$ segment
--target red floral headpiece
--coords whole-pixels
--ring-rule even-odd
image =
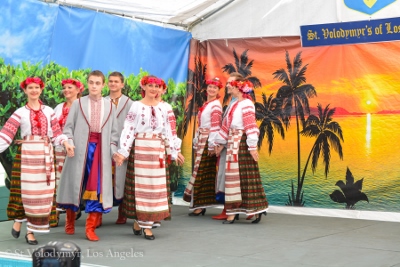
[[[24,81],[20,83],[20,87],[24,89],[26,88],[28,84],[35,83],[39,85],[41,89],[42,88],[43,89],[45,85],[41,79],[37,77],[29,77],[24,80]]]
[[[79,81],[75,79],[70,78],[68,79],[63,79],[61,83],[63,87],[66,84],[71,84],[76,86],[80,91],[81,94],[84,90],[84,84]]]
[[[247,81],[231,81],[230,84],[231,86],[236,87],[242,92],[247,94],[253,91],[254,91],[253,85],[250,81],[246,80]]]
[[[223,86],[220,80],[218,79],[220,78],[213,78],[215,79],[210,80],[212,79],[206,80],[206,84],[208,85],[211,84],[217,86],[220,90]]]
[[[167,86],[165,82],[163,82],[165,81],[161,79],[161,86],[163,89],[167,89]]]
[[[140,81],[140,86],[143,87],[147,84],[153,84],[153,83],[158,85],[161,86],[162,86],[162,81],[163,83],[162,79],[156,77],[144,76]]]

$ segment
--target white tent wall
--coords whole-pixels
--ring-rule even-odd
[[[236,38],[283,36],[300,36],[300,25],[307,25],[331,23],[350,21],[397,17],[400,15],[400,2],[397,1],[382,9],[372,15],[365,14],[349,8],[345,5],[344,0],[242,0],[237,0],[207,19],[192,28],[192,35],[194,39],[202,40],[213,39]]]
[[[201,23],[196,25],[192,30],[192,34],[194,39],[204,40],[209,39],[232,38],[279,36],[300,36],[300,25],[316,24],[337,22],[336,0],[326,0],[322,1],[314,0],[271,0],[267,1],[263,0],[240,0],[233,3],[211,17]]]

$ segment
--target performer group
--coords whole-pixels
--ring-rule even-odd
[[[134,101],[121,93],[124,86],[124,76],[118,72],[112,72],[108,77],[109,96],[103,97],[102,92],[107,80],[102,71],[92,71],[87,77],[88,95],[81,97],[85,87],[81,81],[69,78],[61,82],[65,101],[53,109],[43,104],[40,98],[45,83],[38,77],[27,77],[20,85],[26,95],[26,105],[16,110],[0,130],[0,153],[7,149],[13,142],[18,145],[18,153],[14,159],[7,216],[14,221],[11,231],[13,238],[19,238],[23,221],[27,228],[25,239],[30,246],[38,244],[34,232],[47,233],[59,224],[59,213],[65,212],[65,234],[75,235],[75,222],[84,210],[86,214],[85,237],[92,242],[100,240],[95,230],[102,225],[102,215],[110,212],[113,206],[119,206],[116,224],[125,224],[128,219],[133,219],[133,235],[143,235],[146,240],[155,240],[153,229],[161,226],[161,221],[171,219],[171,200],[169,167],[173,161],[180,166],[185,162],[181,150],[181,142],[176,133],[176,120],[171,106],[160,98],[167,90],[166,82],[153,75],[144,76],[140,81],[142,100]],[[212,218],[231,225],[242,214],[253,223],[259,223],[269,207],[259,173],[257,145],[259,133],[255,118],[255,108],[250,96],[253,91],[253,85],[238,73],[231,73],[225,87],[232,100],[224,112],[219,97],[224,84],[217,78],[206,80],[206,102],[198,110],[197,118],[198,126],[193,142],[194,156],[193,172],[184,192],[184,200],[190,203],[190,216],[206,215],[206,208],[224,206],[222,213]],[[19,128],[22,140],[14,140]]]

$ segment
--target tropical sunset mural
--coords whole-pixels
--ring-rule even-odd
[[[255,100],[262,140],[259,144],[261,158],[259,166],[268,199],[271,205],[283,205],[328,208],[397,211],[397,201],[400,197],[400,162],[396,145],[400,136],[400,42],[394,42],[302,48],[299,37],[273,37],[269,38],[257,38],[192,41],[189,69],[195,72],[195,61],[203,67],[201,76],[207,79],[218,77],[225,83],[230,72],[237,71],[256,83]],[[192,132],[189,130],[184,139],[184,156],[190,158]],[[294,102],[288,106],[291,97],[288,92],[300,98],[301,109],[294,110]],[[184,168],[184,178],[181,182],[185,184],[190,176],[190,160]],[[293,81],[296,75],[302,77],[296,86]],[[187,129],[193,129],[195,120],[191,120],[191,126]],[[293,88],[284,94],[286,86]],[[291,80],[285,80],[285,72]],[[191,98],[188,94],[188,104]]]

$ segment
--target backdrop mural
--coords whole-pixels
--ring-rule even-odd
[[[113,71],[120,71],[126,76],[124,93],[135,100],[140,99],[139,88],[139,81],[143,75],[152,74],[162,78],[168,83],[168,92],[163,99],[171,103],[176,115],[178,130],[183,120],[183,105],[186,88],[189,48],[191,34],[184,31],[161,27],[93,11],[75,8],[65,7],[33,0],[19,1],[6,0],[1,2],[0,23],[0,128],[14,111],[25,104],[25,96],[18,84],[28,76],[39,76],[44,80],[46,85],[41,98],[44,103],[52,107],[64,101],[61,92],[61,80],[70,77],[77,78],[86,85],[87,74],[92,70],[98,69],[107,74]],[[14,145],[0,155],[0,161],[10,177],[12,160],[17,152]],[[8,196],[0,195],[0,214],[0,221],[5,215],[4,202],[8,202]],[[179,170],[176,166],[170,169],[172,178],[177,182]],[[107,86],[103,91],[103,95],[109,95]]]
[[[226,82],[229,72],[238,71],[254,83],[256,88],[255,98],[257,114],[261,135],[259,145],[261,157],[259,166],[268,199],[271,205],[386,211],[397,211],[397,201],[400,196],[398,188],[400,168],[396,144],[399,137],[398,127],[400,120],[399,78],[400,42],[392,42],[351,45],[302,48],[299,37],[260,38],[212,40],[200,42],[192,41],[190,60],[185,125],[183,129],[187,130],[184,140],[185,147],[190,147],[193,128],[197,122],[190,115],[196,113],[196,106],[201,105],[201,97],[204,92],[204,79],[218,77]],[[185,180],[190,176],[190,163],[188,160],[184,169]],[[190,151],[185,151],[186,157],[190,157]]]
[[[396,145],[400,134],[398,128],[400,120],[399,78],[400,43],[396,42],[301,48],[300,37],[280,37],[210,40],[201,42],[191,39],[191,33],[159,27],[101,13],[28,0],[23,2],[4,0],[0,17],[0,128],[15,109],[24,104],[24,97],[18,83],[30,74],[42,77],[47,82],[42,100],[51,107],[62,101],[60,81],[69,76],[85,81],[90,70],[99,69],[106,73],[116,70],[123,72],[127,78],[125,93],[135,100],[139,98],[137,91],[139,79],[145,74],[150,73],[168,80],[169,89],[165,100],[171,103],[177,116],[178,132],[183,138],[183,153],[186,160],[175,196],[181,196],[191,174],[191,152],[193,134],[197,123],[195,115],[203,100],[206,79],[216,77],[225,82],[230,72],[238,71],[254,83],[256,89],[254,97],[261,134],[259,145],[261,159],[259,164],[264,186],[271,205],[383,211],[397,211],[396,203],[400,195],[398,188],[400,167]],[[9,165],[15,152],[13,148],[0,155],[1,164]],[[225,95],[221,100],[225,105],[230,99]]]

